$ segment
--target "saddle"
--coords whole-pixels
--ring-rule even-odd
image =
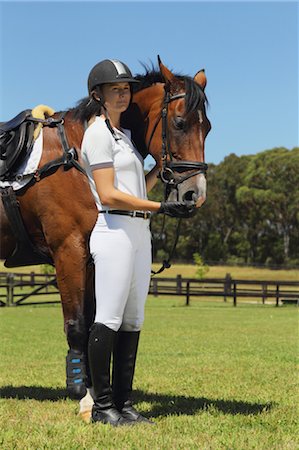
[[[0,123],[0,181],[10,181],[13,177],[17,169],[31,152],[33,147],[34,141],[37,137],[42,125],[41,123],[45,118],[45,116],[50,116],[54,114],[54,110],[44,105],[40,105],[31,110],[25,110],[9,121]]]
[[[33,136],[35,125],[29,119],[31,115],[31,110],[25,110],[11,120],[7,122],[0,123],[0,180],[5,181],[9,179],[14,172],[14,169],[22,163],[30,152],[33,145]]]
[[[40,105],[31,110],[26,110],[20,113],[10,121],[0,123],[0,181],[13,181],[17,170],[32,150],[34,142],[37,138],[41,128],[46,121],[46,115],[53,115],[55,111],[45,105]],[[8,268],[12,267],[36,264],[52,264],[52,260],[32,243],[23,221],[18,200],[16,194],[11,186],[0,187],[0,189],[3,205],[14,235],[16,239],[16,246],[12,253],[7,259],[4,264]]]

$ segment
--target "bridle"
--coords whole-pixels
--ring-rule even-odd
[[[167,91],[165,91],[162,108],[153,128],[149,140],[148,147],[149,149],[154,135],[160,121],[162,121],[162,148],[161,152],[162,168],[160,172],[160,177],[163,183],[170,189],[178,189],[178,185],[190,178],[199,174],[203,174],[205,175],[208,169],[208,165],[204,162],[186,161],[174,161],[170,146],[168,132],[167,119],[169,103],[181,98],[185,98],[186,93],[181,93],[172,95]],[[183,176],[175,176],[176,173],[188,172],[193,171]],[[200,123],[202,123],[202,119],[200,115]]]
[[[155,132],[160,121],[162,121],[162,148],[161,153],[162,167],[159,176],[165,186],[164,200],[166,201],[170,190],[176,189],[178,193],[178,186],[188,179],[199,174],[207,174],[208,166],[205,162],[183,161],[178,162],[174,160],[170,147],[167,122],[168,108],[169,103],[178,99],[186,97],[186,93],[181,93],[172,95],[167,91],[165,91],[162,108],[160,114],[159,114],[152,130],[148,144],[148,148],[149,150]],[[164,259],[162,265],[159,270],[155,271],[152,270],[152,276],[159,274],[167,268],[171,267],[170,261],[174,254],[180,233],[181,220],[179,218],[176,231],[174,243],[167,259]],[[175,176],[176,173],[188,172],[193,171],[183,176]],[[202,122],[202,114],[199,110],[199,115],[200,125]],[[165,214],[164,216],[162,226],[163,231],[165,227]]]

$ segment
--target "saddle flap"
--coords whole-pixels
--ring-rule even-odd
[[[0,137],[0,180],[4,181],[10,177],[21,163],[22,163],[31,150],[33,143],[33,135],[35,126],[33,122],[25,120],[15,128],[1,134]]]
[[[20,209],[19,202],[15,193],[11,187],[0,189],[3,204],[7,217],[10,223],[11,228],[16,240],[16,246],[11,255],[10,254],[3,265],[8,268],[31,265],[42,264],[52,264],[51,258],[38,249],[32,242],[29,236],[22,217]]]

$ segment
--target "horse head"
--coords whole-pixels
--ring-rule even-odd
[[[207,166],[204,161],[204,151],[205,139],[210,130],[211,126],[206,114],[206,108],[207,100],[204,92],[207,81],[204,70],[200,70],[193,78],[172,73],[158,58],[160,73],[148,71],[145,76],[139,76],[140,84],[133,96],[133,104],[137,104],[145,124],[145,141],[149,152],[161,168],[160,177],[167,187],[167,201],[195,200],[197,208],[202,205],[206,197],[206,176]]]

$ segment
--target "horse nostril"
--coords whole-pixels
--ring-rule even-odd
[[[196,202],[198,197],[194,191],[187,191],[183,196],[183,200],[186,201],[192,201]]]

